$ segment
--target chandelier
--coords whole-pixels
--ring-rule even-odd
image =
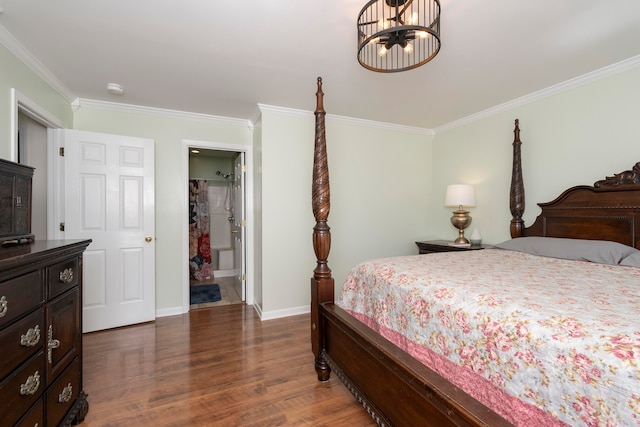
[[[370,0],[359,13],[357,21],[358,43],[358,61],[364,67],[375,72],[396,72],[408,70],[418,67],[428,62],[436,56],[440,49],[440,0]]]

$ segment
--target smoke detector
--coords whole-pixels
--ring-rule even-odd
[[[122,95],[124,91],[123,87],[120,85],[116,83],[108,83],[106,87],[108,93],[110,93],[116,95]]]

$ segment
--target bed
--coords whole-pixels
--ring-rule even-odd
[[[316,97],[316,119],[312,195],[312,207],[316,222],[313,232],[313,245],[317,260],[311,281],[311,338],[318,380],[327,381],[332,373],[341,380],[380,426],[640,425],[640,319],[637,308],[640,293],[640,164],[587,186],[570,187],[552,202],[538,204],[543,211],[529,228],[522,219],[525,204],[522,176],[519,122],[515,120],[510,207],[512,215],[510,230],[513,239],[494,249],[401,257],[371,261],[355,267],[346,279],[341,301],[335,301],[334,282],[327,261],[332,241],[329,225],[330,195],[325,136],[322,80],[318,77]],[[417,322],[428,328],[433,323],[450,324],[452,337],[445,338],[439,330],[416,328]],[[474,295],[463,285],[476,282],[483,273],[492,279]],[[465,272],[450,284],[447,271],[437,274],[445,263]],[[395,307],[408,302],[409,311],[395,311]],[[424,291],[417,291],[417,281],[426,281]],[[534,344],[528,348],[515,347],[521,342]],[[507,375],[498,371],[498,367],[512,369]],[[540,348],[551,349],[551,353],[537,353]],[[390,280],[392,289],[381,287]],[[480,353],[472,344],[480,343]]]

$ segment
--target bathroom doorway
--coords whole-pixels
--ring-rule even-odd
[[[189,225],[188,262],[190,296],[195,291],[199,293],[207,287],[216,286],[215,296],[212,300],[196,301],[191,296],[189,304],[191,309],[204,306],[242,303],[246,301],[245,246],[244,232],[245,212],[245,153],[240,151],[222,150],[190,146],[188,150],[188,190],[189,194],[188,219]]]

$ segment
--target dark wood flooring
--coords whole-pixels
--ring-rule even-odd
[[[318,382],[314,371],[309,334],[309,315],[303,315],[261,322],[252,307],[241,304],[193,310],[189,314],[160,318],[151,323],[92,333],[84,335],[84,389],[88,394],[89,412],[82,426],[370,426],[376,425],[338,379],[334,378],[325,383]]]

